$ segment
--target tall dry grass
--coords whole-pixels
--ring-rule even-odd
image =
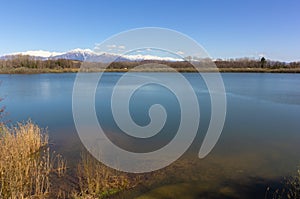
[[[78,166],[78,170],[77,174],[79,179],[80,193],[73,197],[76,198],[104,198],[115,194],[121,191],[135,187],[140,181],[138,177],[134,176],[130,176],[127,174],[110,168],[106,166],[97,160],[91,155],[85,151],[81,155],[81,160]]]
[[[30,121],[26,123],[19,123],[17,126],[10,128],[4,125],[0,125],[0,198],[45,198],[48,196],[50,189],[50,181],[49,177],[51,172],[56,172],[59,170],[60,177],[65,171],[66,167],[65,163],[61,157],[57,158],[50,155],[48,144],[48,134]]]

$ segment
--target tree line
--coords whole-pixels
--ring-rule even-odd
[[[258,59],[240,58],[238,59],[231,59],[225,60],[217,59],[213,63],[210,59],[193,60],[185,61],[178,61],[174,62],[170,61],[157,61],[152,60],[138,61],[130,61],[114,62],[110,64],[107,68],[112,69],[130,69],[140,65],[152,63],[150,64],[163,64],[173,68],[193,68],[192,64],[198,67],[206,68],[210,68],[211,64],[214,63],[219,68],[268,68],[272,69],[289,68],[300,68],[300,62],[289,62],[291,63],[275,61],[267,60],[264,58]],[[64,59],[49,59],[45,60],[34,57],[27,55],[11,55],[0,59],[0,68],[22,68],[20,67],[35,69],[61,69],[76,68],[80,68],[82,62],[74,60]],[[91,66],[97,67],[98,66],[103,66],[106,64],[100,63],[91,63]]]
[[[0,59],[0,67],[5,68],[18,68],[25,67],[23,68],[41,69],[45,69],[45,68],[49,69],[53,69],[74,68],[79,68],[81,64],[79,61],[70,60],[66,59],[49,59],[45,60],[34,57],[27,55],[9,55],[11,56],[7,56],[2,59]]]

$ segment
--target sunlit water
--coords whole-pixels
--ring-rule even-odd
[[[221,197],[234,198],[264,198],[266,188],[275,184],[285,176],[292,175],[300,164],[300,74],[231,73],[222,73],[227,97],[227,115],[224,128],[218,143],[210,154],[205,159],[198,159],[197,154],[208,126],[210,115],[210,101],[207,89],[199,74],[188,73],[184,75],[193,87],[199,100],[201,117],[198,135],[195,141],[186,154],[179,160],[170,166],[163,177],[157,177],[157,184],[128,193],[128,198],[146,193],[148,197],[175,197],[172,193],[179,197],[194,198],[217,198]],[[37,75],[0,75],[0,96],[4,98],[0,105],[6,106],[7,115],[5,119],[12,121],[7,124],[13,124],[17,121],[25,121],[29,118],[42,127],[47,127],[53,148],[65,156],[71,166],[79,157],[81,146],[74,124],[72,114],[72,90],[76,74],[39,74]],[[175,96],[166,88],[156,85],[148,85],[138,90],[134,95],[130,103],[130,109],[133,120],[140,125],[145,125],[149,124],[148,109],[153,104],[163,104],[168,114],[166,125],[156,139],[137,142],[141,140],[128,140],[122,133],[115,123],[110,110],[110,97],[114,85],[123,73],[106,73],[101,81],[96,94],[96,108],[98,117],[109,137],[114,138],[115,143],[127,149],[142,152],[161,147],[172,139],[180,122],[180,110]],[[156,73],[155,78],[175,78],[172,73]],[[135,78],[137,75],[149,78],[155,74],[147,73],[133,73],[131,78]],[[174,84],[178,83],[174,79]]]

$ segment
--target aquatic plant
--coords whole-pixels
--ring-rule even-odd
[[[267,198],[278,199],[296,199],[300,198],[300,169],[298,169],[296,174],[287,178],[286,178],[282,184],[282,188],[279,188],[274,191],[271,191],[270,187],[267,189],[265,197],[267,199]]]

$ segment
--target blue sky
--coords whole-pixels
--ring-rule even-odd
[[[239,0],[218,1],[214,0],[183,1],[151,0],[128,1],[116,0],[105,1],[61,0],[42,1],[38,0],[15,1],[0,0],[0,17],[1,21],[0,42],[0,54],[32,50],[65,51],[76,48],[88,48],[93,49],[96,44],[115,34],[128,29],[153,26],[173,29],[183,33],[193,38],[205,48],[211,56],[215,58],[254,57],[264,54],[267,58],[288,61],[300,60],[300,0],[294,0],[285,1],[273,0],[266,1],[260,0],[243,1]]]

